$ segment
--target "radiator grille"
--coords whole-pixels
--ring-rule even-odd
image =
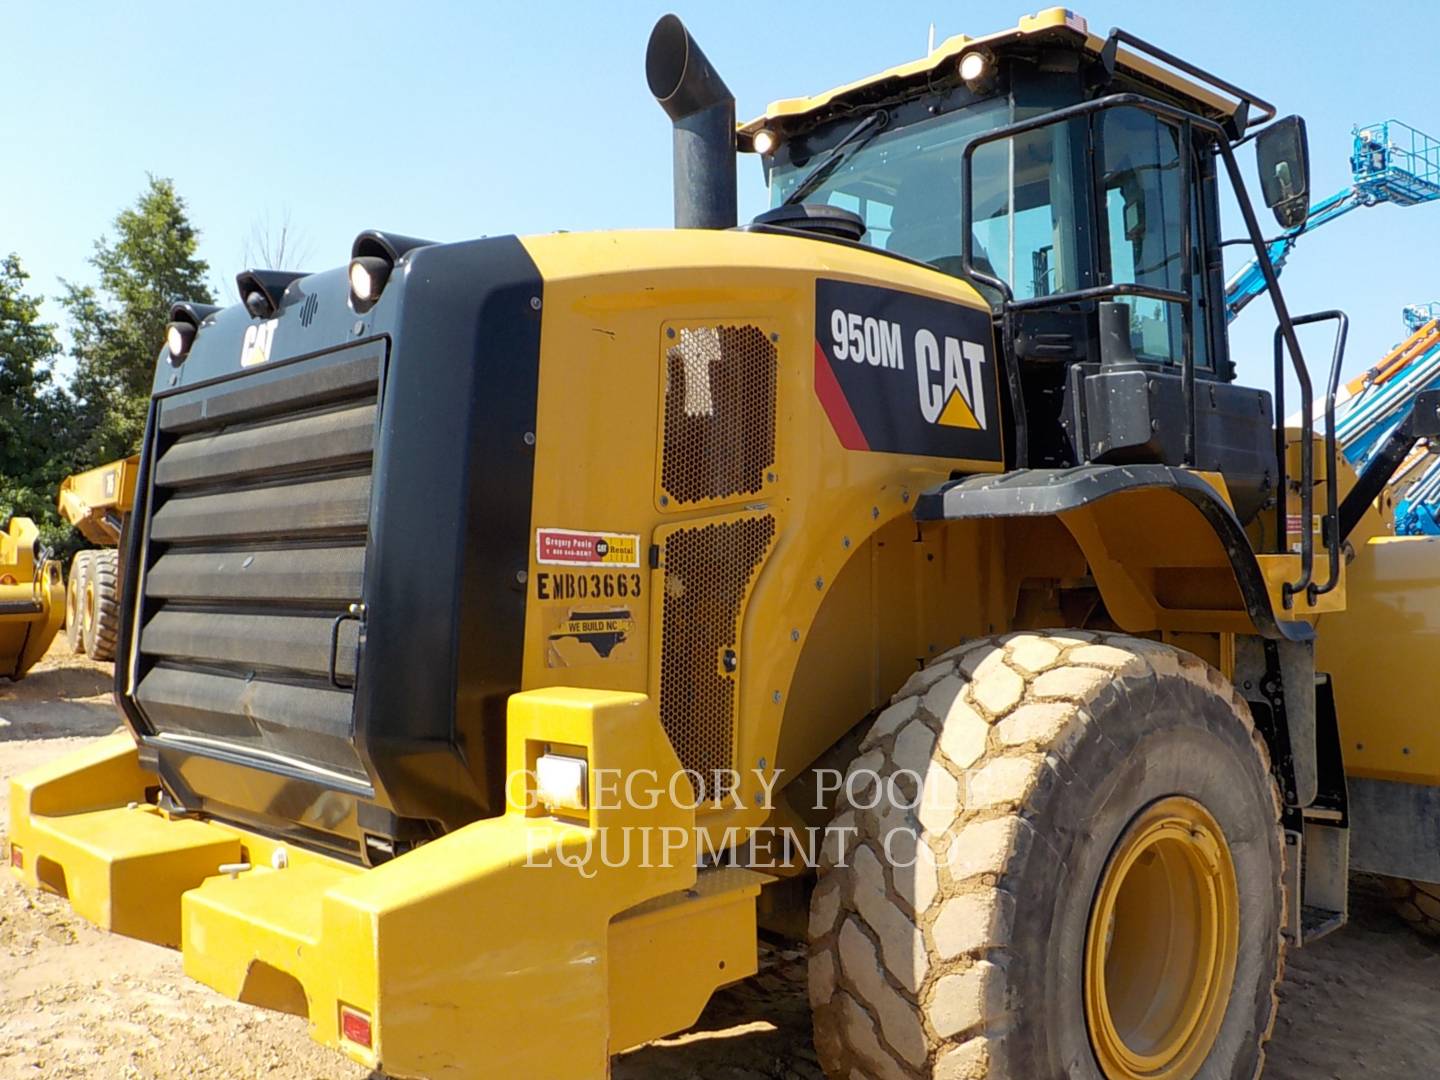
[[[775,536],[775,519],[764,515],[676,530],[664,542],[664,584],[660,686],[660,715],[665,730],[684,768],[700,775],[702,799],[721,799],[733,792],[734,742],[739,639],[746,598]]]
[[[768,336],[757,327],[750,325],[680,329],[677,343],[667,349],[661,477],[662,494],[679,506],[759,493],[775,460],[777,349]]]
[[[383,349],[370,342],[161,402],[155,436],[152,496],[146,530],[149,554],[140,598],[136,702],[157,734],[214,743],[363,776],[351,739],[353,692],[331,684],[332,629],[337,616],[362,599],[374,449]],[[348,687],[355,679],[359,632],[355,621],[340,622],[334,667],[337,681]]]

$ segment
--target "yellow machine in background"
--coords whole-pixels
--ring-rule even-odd
[[[39,530],[29,518],[12,517],[0,534],[0,677],[19,680],[44,655],[60,626],[63,615],[63,586],[59,563],[49,558],[39,541]]]
[[[68,578],[65,608],[65,630],[70,648],[102,661],[114,660],[118,631],[120,580],[118,550],[133,503],[140,458],[136,455],[67,477],[61,484],[57,501],[61,515],[101,550],[82,550],[74,556]]]
[[[1397,877],[1440,880],[1440,866],[1399,860],[1388,836],[1428,837],[1437,745],[1325,642],[1393,634],[1411,657],[1426,644],[1435,572],[1417,546],[1400,587],[1374,499],[1419,438],[1440,437],[1440,394],[1425,395],[1359,476],[1334,459],[1333,440],[1275,429],[1285,389],[1239,385],[1226,337],[1219,175],[1228,175],[1308,417],[1315,406],[1295,327],[1344,316],[1290,314],[1234,152],[1254,145],[1266,204],[1287,229],[1308,206],[1305,126],[1256,96],[1119,29],[1102,38],[1072,11],[1051,8],[995,35],[950,38],[921,59],[736,125],[733,96],[675,16],[653,30],[645,74],[674,128],[676,230],[496,237],[444,245],[374,230],[357,235],[344,270],[242,272],[235,307],[176,304],[157,368],[126,545],[115,689],[128,731],[12,781],[9,866],[105,928],[181,948],[187,973],[233,998],[306,1016],[312,1036],[387,1076],[600,1080],[613,1054],[693,1024],[714,989],[756,972],[759,928],[808,943],[816,1054],[835,1080],[1186,1080],[1260,1075],[1286,953],[1345,925],[1350,860]],[[744,226],[736,221],[736,150],[760,155],[775,206]]]

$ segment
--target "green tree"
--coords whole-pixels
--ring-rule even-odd
[[[25,292],[29,277],[18,256],[12,253],[0,260],[0,523],[13,514],[31,517],[41,524],[47,542],[54,544],[67,534],[55,508],[55,490],[68,465],[66,432],[71,418],[72,402],[55,382],[53,367],[61,349],[53,326],[40,320],[40,296]]]
[[[114,237],[98,239],[91,262],[99,272],[98,288],[67,283],[64,301],[71,323],[76,369],[71,388],[78,406],[77,429],[73,435],[82,460],[94,465],[136,452],[141,441],[156,357],[163,343],[170,305],[179,299],[210,303],[213,297],[205,281],[209,266],[197,257],[198,231],[190,222],[185,204],[169,179],[152,176],[134,205],[120,212],[114,221]]]

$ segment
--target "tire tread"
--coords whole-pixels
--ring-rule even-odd
[[[876,870],[867,864],[868,843],[856,841],[854,861],[837,874],[837,844],[827,841],[823,851],[813,907],[825,914],[811,923],[811,958],[827,954],[824,964],[811,964],[816,1046],[827,1074],[837,1078],[1000,1080],[1009,1075],[998,1062],[1005,1036],[1026,1004],[1007,992],[1004,982],[1010,942],[1006,935],[1017,898],[1007,878],[1028,845],[1047,843],[1030,821],[1052,786],[1073,778],[1066,751],[1093,721],[1086,707],[1119,677],[1179,676],[1226,703],[1246,735],[1270,782],[1278,836],[1281,800],[1270,770],[1269,752],[1245,702],[1220,672],[1196,656],[1148,639],[1089,631],[1026,631],[971,641],[948,652],[910,677],[863,741],[848,780],[880,765],[881,772],[915,767],[933,784],[963,792],[954,820],[939,834],[920,826],[918,843],[927,844],[934,855],[938,878],[933,899],[916,910],[898,889],[889,859],[879,859],[886,903],[919,927],[924,956],[900,979],[884,950],[894,928],[875,923],[888,909],[865,891]],[[851,808],[843,799],[835,825],[857,827],[867,842],[888,830],[885,812]],[[848,967],[840,945],[842,931],[849,924],[860,930],[878,961],[879,977],[864,968],[865,950],[848,934],[852,963]],[[1260,1027],[1262,1047],[1274,1028],[1285,951],[1283,937],[1268,1019]],[[915,1061],[913,1031],[896,1015],[903,1006],[923,1027],[926,1057],[923,1063]],[[928,729],[934,748],[929,765],[914,760],[925,741],[914,724]],[[972,738],[944,738],[947,728],[968,730]],[[984,722],[983,743],[976,749],[977,721]],[[1283,897],[1283,865],[1277,867],[1278,894]],[[940,949],[937,936],[964,947]],[[813,970],[828,972],[817,987]],[[958,762],[946,752],[962,747]]]
[[[96,661],[114,661],[119,628],[119,601],[120,587],[117,549],[108,549],[95,553],[91,574],[95,596],[95,610],[93,624],[86,627],[86,652]]]

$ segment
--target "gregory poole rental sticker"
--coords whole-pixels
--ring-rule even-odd
[[[541,528],[536,532],[536,557],[538,563],[553,565],[639,567],[639,535],[584,531],[550,528]]]

